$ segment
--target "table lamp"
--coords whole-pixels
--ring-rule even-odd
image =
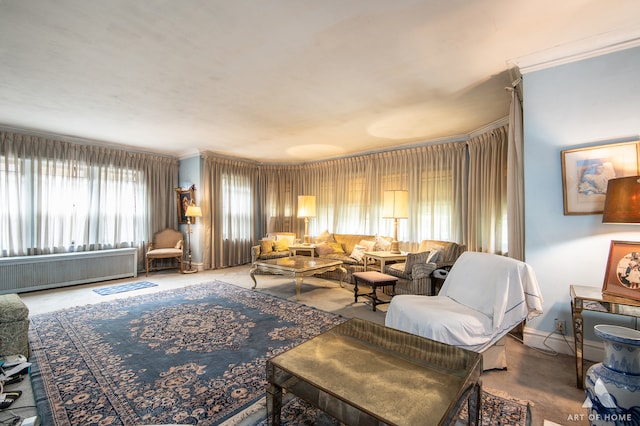
[[[611,179],[608,182],[604,205],[602,222],[610,224],[618,223],[635,224],[640,224],[640,176],[626,177]]]
[[[308,229],[309,217],[316,217],[316,197],[312,195],[298,195],[298,209],[297,218],[304,218],[305,222],[304,240],[303,245],[310,245],[310,238],[308,234]]]
[[[394,218],[394,238],[391,245],[390,252],[394,254],[400,254],[398,239],[398,219],[408,218],[408,191],[400,190],[385,190],[383,196],[383,211],[382,218]]]

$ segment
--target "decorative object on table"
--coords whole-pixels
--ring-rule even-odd
[[[266,361],[275,354],[283,352],[345,321],[344,317],[263,293],[216,281],[73,308],[33,316],[30,336],[34,348],[32,358],[32,383],[43,425],[126,424],[180,424],[219,425],[264,398],[266,385],[265,373]]]
[[[195,183],[189,189],[185,190],[181,188],[176,188],[176,200],[178,220],[179,224],[188,224],[188,218],[186,214],[188,208],[195,199]]]
[[[408,218],[408,191],[400,190],[385,190],[383,197],[383,209],[382,218],[390,218],[394,219],[394,237],[390,249],[391,253],[398,254],[400,253],[398,239],[398,219],[404,219]]]
[[[640,153],[640,141],[611,144],[561,151],[564,207],[564,215],[598,214],[603,212],[607,182],[611,179],[619,177],[634,176],[639,174],[638,162]]]
[[[309,245],[311,243],[308,229],[309,219],[311,217],[316,217],[316,197],[312,195],[298,195],[298,209],[297,218],[304,218],[305,227],[303,245]]]
[[[185,270],[183,267],[183,273],[193,273],[197,272],[197,268],[192,268],[192,253],[190,240],[190,236],[192,232],[192,224],[195,223],[195,218],[202,216],[201,208],[195,205],[195,201],[192,199],[190,204],[187,209],[185,213],[187,220],[188,227],[187,231],[188,241],[188,266]]]
[[[600,324],[594,327],[595,334],[603,339],[605,352],[603,362],[591,366],[587,372],[585,386],[586,398],[584,406],[588,408],[589,418],[592,425],[603,425],[636,424],[640,421],[640,331],[620,326]]]
[[[609,254],[602,291],[604,294],[640,300],[640,242],[617,241],[611,241]]]

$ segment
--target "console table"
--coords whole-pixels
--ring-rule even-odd
[[[570,285],[571,301],[571,306],[574,335],[576,366],[576,371],[577,387],[583,389],[584,384],[583,353],[584,336],[583,334],[584,328],[582,312],[587,311],[601,312],[638,318],[640,315],[640,301],[626,298],[612,296],[603,294],[600,288],[576,285]]]

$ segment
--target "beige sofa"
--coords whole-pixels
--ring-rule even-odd
[[[288,257],[292,254],[288,247],[295,242],[295,233],[285,232],[280,232],[276,233],[271,233],[259,241],[257,245],[251,247],[251,252],[252,264],[259,260],[275,259],[277,258]],[[255,274],[268,274],[268,272],[257,270],[256,269]]]
[[[347,272],[344,282],[353,284],[352,274],[355,272],[360,272],[364,271],[364,262],[363,251],[379,251],[388,250],[392,239],[388,237],[380,237],[371,235],[355,234],[338,234],[325,232],[314,239],[316,250],[316,255],[319,257],[343,261],[343,265]],[[320,277],[329,279],[340,280],[340,271],[331,271],[318,275]],[[365,242],[368,244],[360,244]]]
[[[453,242],[434,240],[423,240],[416,253],[408,253],[406,262],[402,262],[386,265],[384,273],[397,277],[398,279],[395,289],[396,294],[408,294],[433,295],[437,293],[436,284],[436,280],[433,279],[432,274],[435,269],[451,267],[458,257],[466,250],[466,246]]]

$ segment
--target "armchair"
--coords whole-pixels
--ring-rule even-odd
[[[434,240],[422,240],[417,252],[408,254],[406,262],[401,262],[392,264],[385,267],[384,273],[397,277],[396,294],[410,294],[427,295],[432,296],[436,294],[436,281],[432,276],[433,271],[437,269],[449,269],[466,249],[466,245],[458,244],[454,242]]]
[[[181,232],[170,228],[165,229],[154,234],[153,240],[149,245],[145,258],[146,264],[146,277],[149,273],[150,263],[154,262],[158,259],[176,259],[178,262],[178,266],[181,273],[183,270],[183,263],[184,251],[183,236]]]
[[[483,369],[506,368],[506,348],[501,340],[512,329],[523,321],[541,314],[543,301],[533,269],[526,263],[513,259],[493,254],[473,252],[463,252],[454,264],[437,296],[401,295],[394,297],[389,306],[385,321],[387,326],[476,352],[483,353]]]

